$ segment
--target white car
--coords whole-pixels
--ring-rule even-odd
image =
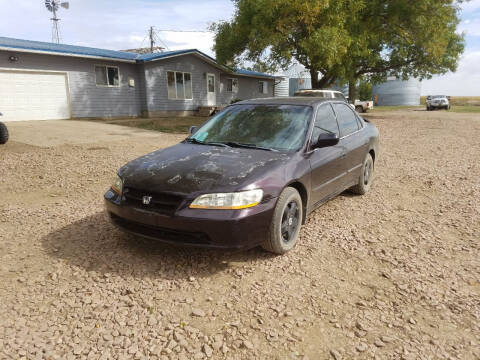
[[[354,109],[356,109],[354,105],[349,103],[348,99],[344,96],[342,92],[334,90],[322,89],[302,89],[294,93],[294,96],[309,97],[316,97],[330,99],[337,99],[343,101],[347,103]]]
[[[450,105],[448,97],[444,95],[436,95],[432,96],[427,96],[426,101],[426,110],[429,111],[436,109],[442,109],[449,110],[451,106]]]
[[[360,113],[363,113],[368,111],[369,110],[373,109],[373,101],[365,101],[355,100],[354,107],[355,105],[355,110]]]

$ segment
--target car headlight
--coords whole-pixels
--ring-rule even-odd
[[[118,194],[121,195],[123,190],[123,182],[120,176],[116,175],[111,186],[112,190]]]
[[[263,189],[252,190],[230,193],[219,193],[205,194],[198,197],[191,203],[190,208],[199,209],[242,209],[252,207],[258,205],[262,199],[263,195]]]

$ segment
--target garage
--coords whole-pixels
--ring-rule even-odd
[[[66,73],[52,72],[22,71],[10,70],[0,70],[0,111],[3,115],[2,121],[40,120],[66,119],[70,118],[70,112],[67,77]]]

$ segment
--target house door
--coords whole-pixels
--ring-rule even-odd
[[[215,106],[216,104],[216,99],[215,80],[215,75],[213,74],[207,73],[207,105],[211,106]]]

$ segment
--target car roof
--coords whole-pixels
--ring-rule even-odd
[[[317,104],[334,100],[334,101],[338,99],[330,99],[314,97],[306,97],[297,96],[293,97],[276,97],[264,98],[252,99],[238,102],[231,105],[242,104],[253,104],[274,105],[296,105],[313,106]]]
[[[299,89],[301,90],[297,90],[296,93],[301,93],[318,92],[318,93],[325,92],[332,92],[339,93],[341,92],[337,90],[327,89]]]

